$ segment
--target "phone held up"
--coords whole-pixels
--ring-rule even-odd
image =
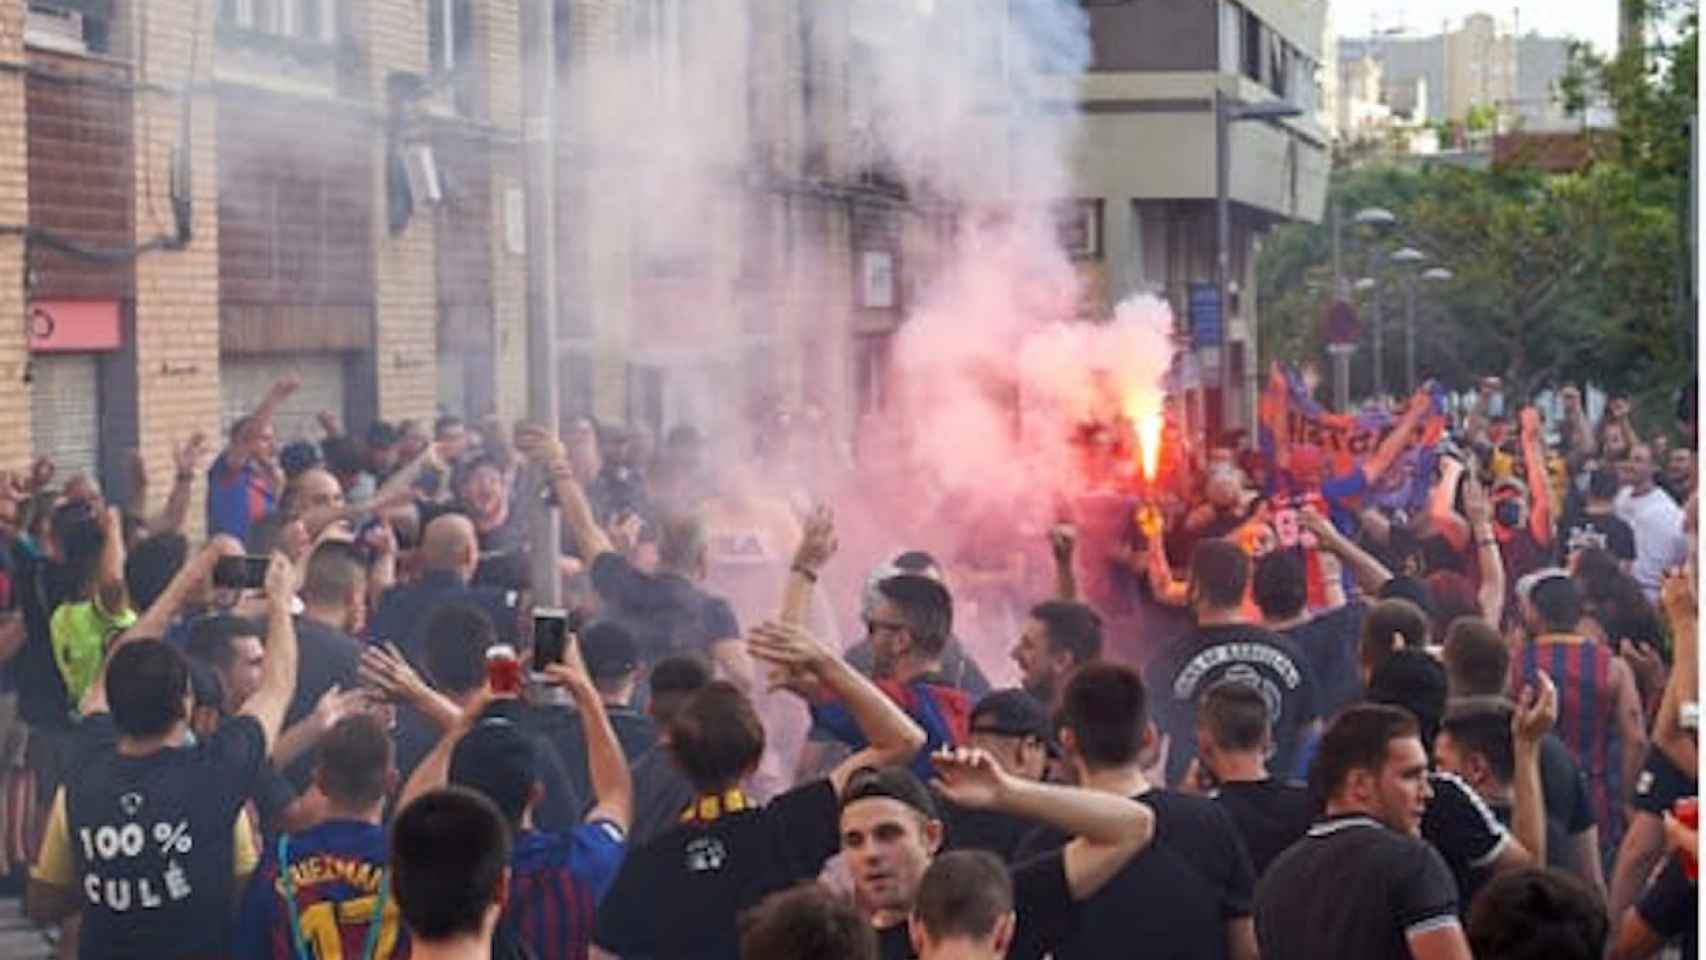
[[[213,573],[213,583],[216,588],[244,590],[258,590],[264,587],[270,560],[267,556],[223,556],[216,562]]]
[[[569,610],[539,607],[534,609],[533,620],[533,651],[531,671],[542,675],[550,665],[563,662],[570,636],[578,633],[582,627],[583,615],[580,610]]]

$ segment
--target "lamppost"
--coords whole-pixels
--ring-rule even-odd
[[[1334,359],[1335,397],[1340,409],[1348,409],[1349,385],[1349,359],[1355,348],[1354,343],[1334,344],[1331,350]],[[1334,296],[1342,300],[1347,299],[1353,288],[1343,276],[1340,253],[1341,218],[1336,203],[1333,212],[1332,248],[1334,280]],[[1360,209],[1352,217],[1352,224],[1382,232],[1396,224],[1398,218],[1388,209],[1371,206]],[[1374,327],[1377,395],[1383,389],[1383,373],[1379,372],[1382,338],[1379,297],[1375,301]],[[1375,282],[1371,279],[1365,278],[1354,286],[1357,291],[1365,291],[1373,288]],[[1379,247],[1376,251],[1378,273]]]
[[[1226,302],[1229,284],[1230,262],[1230,162],[1229,129],[1232,123],[1250,120],[1274,122],[1287,118],[1301,116],[1304,110],[1283,100],[1251,103],[1229,96],[1218,85],[1215,91],[1216,207],[1215,298],[1220,314],[1217,362],[1219,393],[1214,420],[1223,432],[1230,414],[1230,356],[1226,340]],[[1246,363],[1255,363],[1254,356],[1246,358]]]
[[[1410,275],[1408,280],[1406,324],[1406,393],[1413,393],[1416,386],[1415,353],[1416,300],[1417,280],[1444,282],[1454,278],[1453,272],[1447,268],[1435,266]]]

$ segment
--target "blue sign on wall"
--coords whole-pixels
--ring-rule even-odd
[[[1221,297],[1214,283],[1190,283],[1188,287],[1188,316],[1191,324],[1192,346],[1197,349],[1221,346],[1224,330]]]

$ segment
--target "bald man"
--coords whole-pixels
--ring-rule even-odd
[[[371,637],[378,641],[394,641],[416,667],[421,667],[424,644],[424,626],[431,611],[451,601],[470,600],[491,616],[500,641],[515,644],[518,636],[518,616],[527,599],[512,591],[470,585],[479,557],[477,534],[471,521],[461,514],[443,514],[431,520],[423,532],[420,548],[421,572],[415,582],[398,585],[387,592],[372,620]]]

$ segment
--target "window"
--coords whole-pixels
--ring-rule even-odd
[[[1062,247],[1073,259],[1099,259],[1102,254],[1102,240],[1101,235],[1103,202],[1099,199],[1077,199],[1058,203],[1054,211],[1057,234]]]
[[[337,34],[337,0],[221,0],[219,15],[223,24],[242,30],[295,38],[315,43],[329,44],[335,42]]]
[[[1222,0],[1219,9],[1219,70],[1223,73],[1231,73],[1239,71],[1242,61],[1242,37],[1244,18],[1244,11],[1239,4],[1230,0]]]
[[[1243,18],[1242,43],[1243,47],[1242,72],[1244,76],[1258,83],[1263,82],[1262,59],[1262,43],[1263,29],[1260,19],[1253,13],[1245,10]]]
[[[457,113],[471,116],[475,111],[477,93],[474,83],[474,69],[472,9],[469,0],[430,0],[428,11],[429,64],[435,77],[451,77],[451,99]]]

